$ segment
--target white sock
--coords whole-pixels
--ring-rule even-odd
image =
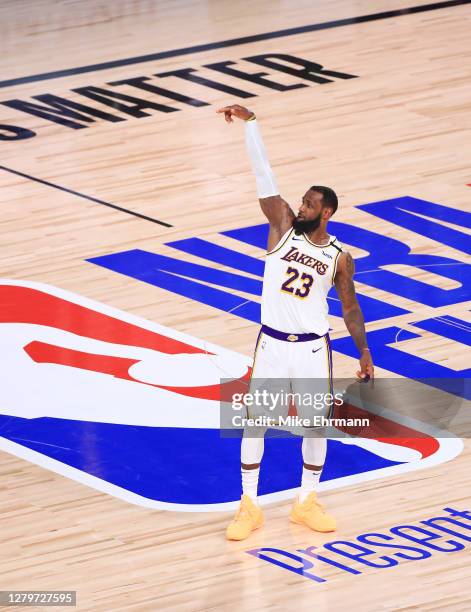
[[[241,442],[241,463],[247,465],[256,464],[260,464],[263,456],[264,448],[264,436],[259,437],[257,436],[251,437],[244,432],[244,435]],[[311,465],[317,465],[316,463]]]
[[[264,450],[264,429],[261,429],[255,433],[260,434],[251,438],[250,432],[244,431],[244,435],[242,439],[241,448],[241,463],[247,465],[260,464]],[[241,468],[243,494],[248,495],[255,504],[257,504],[257,493],[260,467],[253,469],[247,469]]]
[[[315,466],[322,466],[324,465],[327,449],[327,440],[324,438],[316,438],[304,437],[302,445],[302,454],[304,464]],[[299,494],[299,502],[303,503],[307,498],[316,488],[320,480],[322,467],[318,471],[308,470],[303,465],[301,488]]]
[[[316,466],[323,466],[325,462],[327,450],[327,439],[323,438],[314,438],[304,437],[302,444],[302,456],[304,464]]]
[[[299,503],[303,503],[307,498],[315,489],[320,480],[321,470],[317,471],[310,470],[303,467],[301,486],[299,494]]]
[[[242,486],[243,494],[249,496],[253,503],[257,504],[257,498],[258,482],[259,478],[260,468],[251,469],[247,469],[241,468],[242,480]]]

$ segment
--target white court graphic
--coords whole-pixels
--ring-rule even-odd
[[[215,392],[221,379],[230,376],[236,379],[246,376],[251,366],[252,359],[234,352],[55,287],[29,281],[1,280],[0,287],[3,297],[18,296],[25,290],[31,303],[20,305],[4,299],[0,304],[0,345],[2,349],[0,414],[31,419],[43,417],[104,423],[156,427],[218,429],[220,401]],[[323,482],[320,488],[328,489],[401,473],[437,464],[454,458],[463,449],[461,440],[454,438],[439,440],[438,450],[424,459],[416,449],[377,441],[354,438],[339,441],[349,444],[355,444],[386,458],[406,463]],[[11,453],[95,488],[134,503],[149,507],[190,511],[233,509],[238,502],[202,505],[171,504],[145,498],[62,463],[10,440],[0,437],[0,448]],[[125,341],[127,330],[141,334],[152,347],[129,344]],[[292,497],[293,489],[263,496],[262,504]],[[67,314],[67,309],[81,308],[77,321]],[[120,338],[118,342],[103,339],[106,325],[111,325],[108,336]],[[41,309],[34,303],[34,295],[41,296]],[[190,348],[179,348],[179,342]]]

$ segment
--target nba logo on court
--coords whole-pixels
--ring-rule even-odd
[[[0,282],[0,333],[2,349],[2,403],[0,409],[0,449],[129,502],[153,508],[190,511],[229,510],[240,499],[239,439],[222,438],[219,431],[221,378],[248,380],[252,360],[237,353],[52,286],[30,282],[5,280]],[[441,439],[410,430],[401,442],[354,438],[329,441],[329,451],[320,489],[330,489],[423,468],[450,460],[462,450],[462,441],[456,438]],[[260,484],[260,499],[268,502],[291,498],[299,482],[301,460],[299,451],[300,439],[267,439]]]

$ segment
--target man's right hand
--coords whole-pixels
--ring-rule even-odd
[[[224,113],[225,118],[226,122],[230,123],[233,122],[233,117],[240,119],[245,121],[254,116],[253,112],[242,106],[237,104],[226,106],[221,108],[217,110],[217,113]]]

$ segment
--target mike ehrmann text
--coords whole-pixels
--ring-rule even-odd
[[[302,418],[296,415],[292,415],[273,417],[266,415],[262,415],[255,418],[247,418],[239,414],[232,417],[232,423],[233,427],[274,427],[278,426],[299,427],[333,427],[337,428],[352,427],[370,427],[370,419],[366,418],[328,418],[322,415],[315,415],[311,418]]]

